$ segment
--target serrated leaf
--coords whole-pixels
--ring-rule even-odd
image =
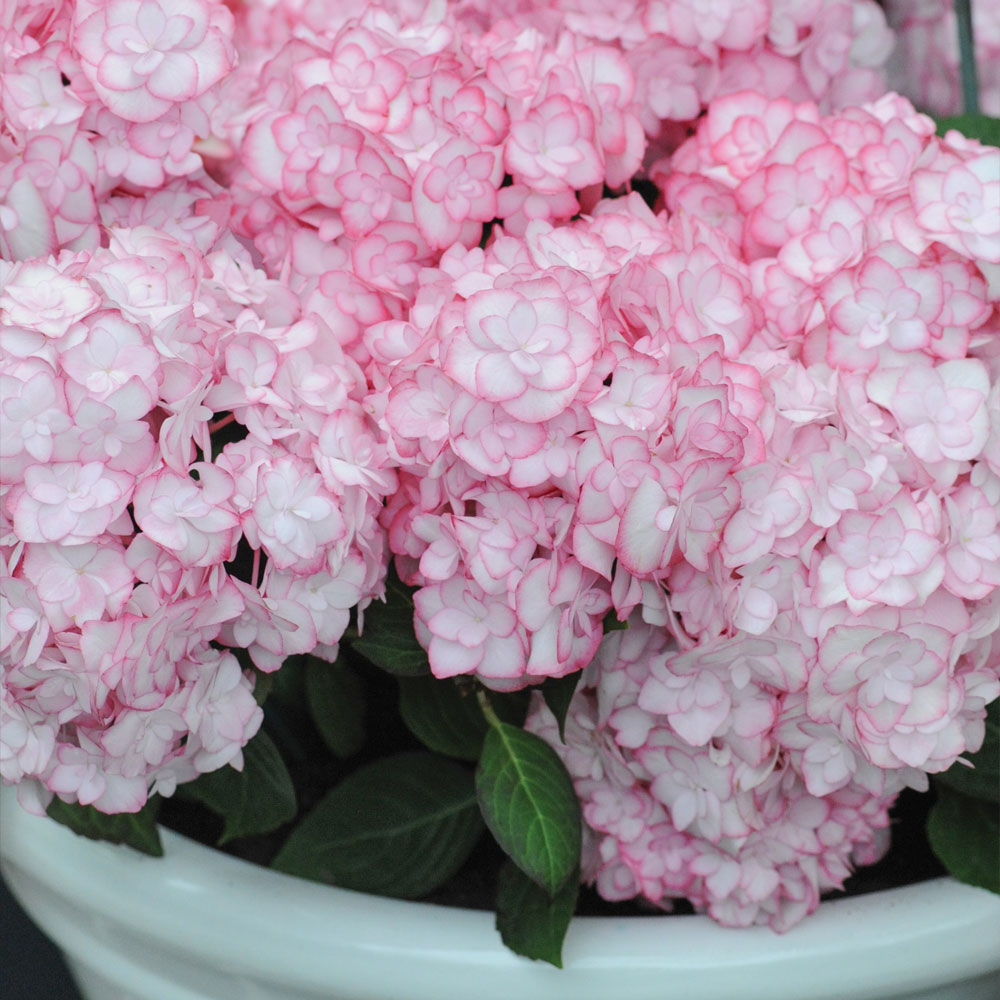
[[[429,749],[445,755],[471,761],[478,760],[488,726],[471,685],[461,685],[450,679],[437,679],[432,676],[414,678],[399,678],[400,713],[409,730]]]
[[[996,700],[988,707],[985,722],[985,735],[983,745],[977,753],[963,755],[973,766],[957,763],[944,772],[933,776],[936,785],[944,784],[958,792],[996,804],[1000,798],[1000,700]]]
[[[414,631],[414,608],[412,596],[413,590],[402,583],[391,570],[386,583],[386,602],[373,601],[364,611],[364,625],[362,634],[351,642],[352,648],[368,659],[371,663],[396,676],[419,676],[428,674],[430,670],[426,653],[417,640]]]
[[[241,772],[229,766],[202,775],[193,782],[179,787],[179,794],[201,803],[224,819],[224,828],[217,844],[222,845],[234,839],[271,832],[294,818],[297,810],[296,795],[290,775],[276,747],[266,733],[259,732],[243,749],[244,766]]]
[[[557,722],[560,739],[565,743],[564,726],[570,704],[583,672],[578,671],[561,678],[548,678],[541,687],[541,691],[546,704]]]
[[[997,804],[964,795],[945,786],[937,786],[937,800],[928,818],[927,833],[933,851],[952,876],[962,882],[1000,894],[1000,866],[998,862],[998,844],[1000,840],[1000,822]]]
[[[345,663],[332,663],[309,655],[306,659],[305,678],[306,703],[311,717],[323,741],[333,754],[342,759],[350,758],[363,747],[365,740],[365,702],[363,686],[356,673]]]
[[[580,887],[577,873],[570,877],[555,897],[551,897],[512,862],[508,861],[499,870],[496,909],[496,926],[505,945],[517,954],[532,959],[547,962],[562,969],[562,945],[575,909]]]
[[[994,146],[1000,146],[1000,119],[980,114],[936,118],[937,134],[943,137],[947,131],[953,129],[958,131],[968,138],[974,138],[987,145]]]
[[[522,871],[551,895],[555,895],[579,864],[581,843],[581,812],[569,774],[553,749],[537,736],[498,720],[487,733],[476,774],[477,797],[485,822],[500,846]]]
[[[417,899],[443,884],[462,866],[484,829],[477,809],[473,779],[469,770],[456,762],[425,752],[397,754],[363,766],[330,791],[289,836],[271,867],[293,875],[374,894]]]
[[[156,822],[160,799],[154,795],[138,813],[109,815],[101,812],[91,805],[83,806],[76,803],[66,803],[54,797],[47,810],[48,816],[76,833],[89,839],[126,845],[150,856],[163,857],[163,850]]]

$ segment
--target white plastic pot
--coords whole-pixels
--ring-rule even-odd
[[[17,803],[11,789],[4,789],[0,836],[4,875],[25,909],[64,952],[83,993],[91,1000],[640,1000],[878,1000],[993,1000],[1000,995],[1000,897],[945,879],[829,903],[791,932],[780,936],[765,928],[723,929],[704,917],[577,918],[568,932],[562,970],[514,956],[501,945],[491,914],[378,898],[303,881],[236,860],[164,829],[165,859],[151,859],[128,849],[82,839],[50,820],[29,815]]]

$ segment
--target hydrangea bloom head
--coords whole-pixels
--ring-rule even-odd
[[[224,4],[215,0],[83,0],[15,5],[2,33],[0,176],[0,508],[0,772],[6,782],[113,813],[139,810],[149,796],[241,759],[261,720],[253,678],[304,652],[333,659],[348,623],[382,594],[390,563],[414,592],[415,631],[438,678],[466,676],[501,692],[583,672],[563,742],[538,698],[528,721],[566,760],[589,828],[582,872],[609,899],[686,897],[727,925],[792,926],[861,859],[878,856],[892,798],[980,745],[985,704],[999,695],[995,618],[1000,559],[1000,404],[996,265],[1000,263],[1000,152],[952,134],[945,139],[901,97],[878,97],[891,36],[872,0],[631,0],[623,10],[599,3],[462,4]],[[604,637],[609,615],[629,627]]]

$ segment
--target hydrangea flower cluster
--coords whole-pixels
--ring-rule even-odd
[[[887,66],[890,86],[909,97],[919,107],[932,114],[957,115],[962,111],[957,30],[953,3],[949,0],[883,0],[887,18],[895,33],[897,41]],[[1000,118],[1000,7],[993,3],[976,1],[971,6],[981,107],[984,113]]]
[[[136,812],[152,791],[170,795],[177,784],[229,763],[241,767],[242,748],[262,723],[251,677],[231,649],[245,650],[257,670],[272,672],[291,654],[313,652],[333,659],[351,611],[381,593],[386,559],[377,521],[383,497],[396,483],[362,405],[366,382],[319,315],[303,309],[287,287],[255,267],[246,248],[206,217],[188,234],[164,217],[178,203],[168,198],[159,208],[144,204],[145,225],[111,228],[107,247],[0,264],[0,412],[5,426],[2,458],[3,574],[0,578],[3,672],[0,718],[3,780],[19,782],[22,795],[40,805],[53,794],[110,812]]]
[[[53,794],[113,813],[139,810],[147,798],[240,758],[261,722],[252,677],[301,652],[333,658],[350,617],[381,594],[389,560],[415,592],[415,628],[437,678],[466,675],[499,692],[583,672],[563,741],[540,700],[528,720],[563,756],[585,808],[584,874],[610,899],[686,897],[724,923],[791,926],[858,862],[880,854],[893,796],[980,746],[985,704],[1000,695],[1000,329],[1000,152],[935,129],[901,97],[877,97],[891,36],[872,0],[647,0],[356,5],[178,0],[83,0],[3,7],[0,159],[0,408],[5,424],[0,481],[0,774],[40,808]]]
[[[601,201],[586,218],[558,227],[535,221],[520,239],[496,231],[485,250],[454,247],[423,277],[410,317],[369,328],[376,407],[400,470],[400,490],[386,505],[390,544],[416,593],[417,628],[438,677],[469,673],[500,690],[588,668],[565,746],[541,704],[532,724],[559,750],[575,778],[593,836],[586,872],[609,898],[686,896],[726,923],[790,926],[848,872],[852,858],[877,856],[892,799],[983,742],[983,707],[1000,693],[996,636],[1000,620],[1000,452],[996,268],[1000,260],[1000,153],[953,135],[946,143],[933,136],[933,123],[896,96],[828,117],[809,105],[744,93],[714,101],[694,138],[650,170],[662,186],[665,212],[655,216],[637,195]],[[632,625],[624,638],[602,639],[607,613]]]

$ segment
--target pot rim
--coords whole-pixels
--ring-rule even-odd
[[[86,840],[46,817],[32,816],[18,805],[14,788],[3,788],[0,797],[0,859],[16,894],[22,882],[35,879],[74,908],[91,908],[126,935],[139,935],[150,945],[209,958],[243,977],[273,980],[279,966],[287,984],[321,988],[349,965],[397,963],[406,975],[428,977],[428,996],[455,995],[447,990],[434,994],[433,977],[454,989],[455,975],[504,976],[506,994],[550,999],[653,995],[627,992],[623,970],[670,973],[671,993],[695,1000],[719,995],[719,982],[739,983],[742,998],[777,998],[769,973],[779,970],[788,997],[863,998],[970,978],[1000,969],[1000,897],[946,878],[824,903],[810,918],[781,936],[765,927],[726,929],[704,916],[577,917],[565,942],[563,971],[515,956],[504,947],[494,927],[494,914],[374,896],[310,882],[237,859],[161,827],[164,858],[151,858],[125,847]],[[75,942],[50,933],[72,957]],[[317,952],[309,961],[288,962],[287,954],[301,955]],[[750,970],[749,981],[732,978],[739,969]]]

